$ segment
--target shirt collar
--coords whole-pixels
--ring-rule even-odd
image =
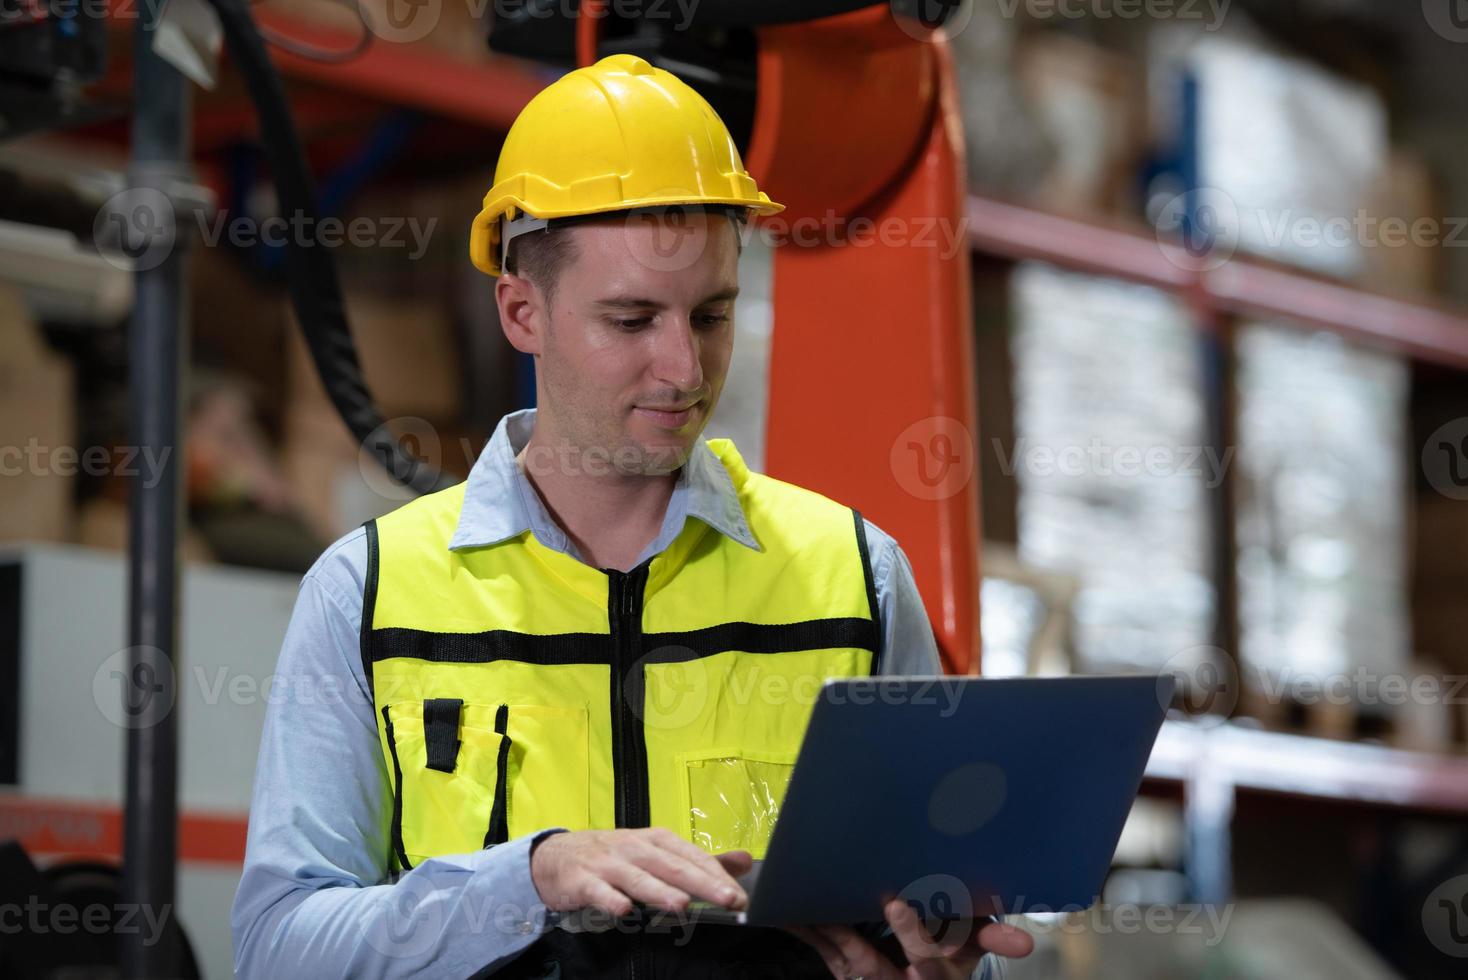
[[[490,546],[517,536],[529,529],[543,545],[582,558],[563,530],[555,522],[515,458],[531,436],[536,409],[530,407],[504,416],[469,474],[457,529],[448,546],[451,550]],[[680,469],[661,529],[639,561],[664,551],[681,532],[688,517],[696,517],[715,530],[753,550],[760,551],[727,470],[700,435],[686,464]]]

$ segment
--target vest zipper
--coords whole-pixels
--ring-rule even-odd
[[[617,827],[647,827],[650,821],[646,769],[646,748],[641,718],[645,696],[643,675],[640,669],[643,595],[648,575],[648,561],[627,572],[605,568],[609,581],[609,620],[615,654],[611,672],[614,743],[616,822]]]
[[[617,828],[647,827],[650,821],[646,769],[646,747],[641,719],[645,693],[641,664],[641,624],[643,597],[650,559],[628,572],[603,568],[609,579],[608,609],[614,656],[611,668],[614,774]],[[630,935],[626,969],[628,980],[636,980],[645,955],[641,935],[635,932]]]

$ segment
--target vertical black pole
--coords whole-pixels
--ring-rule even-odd
[[[162,467],[139,468],[130,490],[129,579],[129,646],[133,649],[125,695],[130,713],[140,721],[128,727],[123,898],[133,909],[151,908],[155,916],[175,918],[177,735],[175,710],[150,710],[150,701],[164,691],[171,705],[178,630],[180,495],[180,382],[186,342],[186,215],[173,213],[174,194],[189,180],[190,99],[184,78],[151,50],[158,4],[140,4],[134,47],[134,103],[130,184],[136,195],[130,217],[148,240],[135,274],[135,303],[131,325],[129,405],[131,440],[142,458],[162,461]],[[164,980],[178,976],[177,934],[171,928],[152,938],[143,929],[119,934],[123,980]]]

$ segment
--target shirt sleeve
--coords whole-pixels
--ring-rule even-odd
[[[883,649],[878,669],[881,675],[934,675],[943,673],[935,636],[915,581],[909,560],[895,540],[871,522],[864,519],[869,554],[873,567],[873,578],[883,630]]]
[[[359,530],[332,547],[304,578],[271,686],[254,785],[243,874],[230,916],[238,978],[385,978],[468,975],[509,963],[546,929],[546,913],[530,874],[530,846],[547,830],[474,853],[433,858],[387,884],[392,794],[360,657],[361,581],[366,562],[365,542]]]

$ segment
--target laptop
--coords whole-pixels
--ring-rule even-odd
[[[828,923],[881,923],[884,895],[904,898],[926,918],[955,920],[1005,914],[1076,911],[1096,902],[1173,692],[1174,677],[1129,675],[1040,678],[878,677],[827,681],[820,692],[763,861],[740,880],[750,898],[745,910],[734,911],[696,899],[682,917],[698,922],[771,926]]]

